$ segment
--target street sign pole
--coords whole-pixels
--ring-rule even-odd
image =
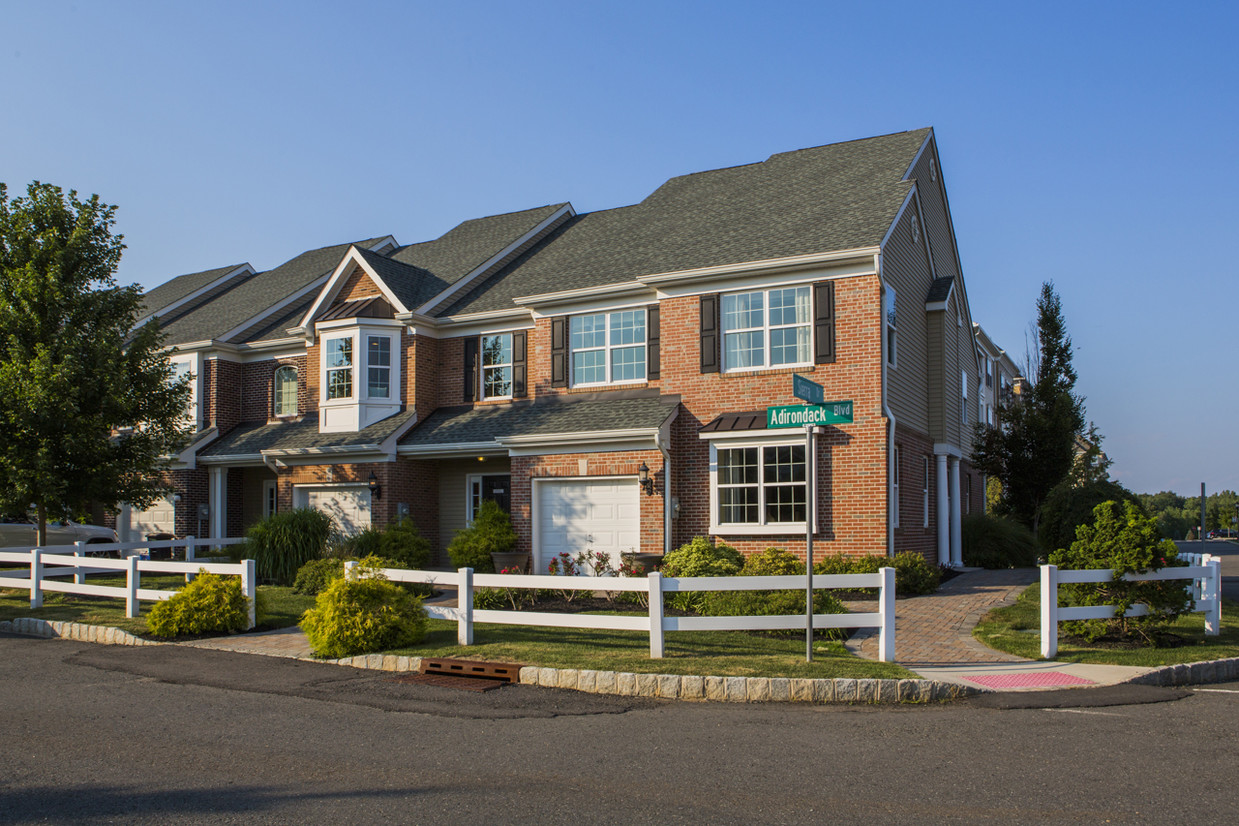
[[[806,578],[806,662],[813,662],[813,542],[814,514],[816,507],[816,482],[814,436],[814,425],[808,422],[805,426],[806,442]]]

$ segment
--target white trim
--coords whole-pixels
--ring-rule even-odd
[[[236,267],[228,272],[196,290],[169,304],[152,311],[142,317],[133,325],[133,329],[137,329],[151,319],[160,317],[182,306],[214,289],[229,280],[248,271],[250,275],[257,274],[252,265],[247,262]]]
[[[320,394],[316,402],[319,413],[319,433],[356,432],[399,412],[403,402],[400,393],[402,374],[401,329],[398,325],[358,323],[354,320],[339,328],[331,327],[331,332],[323,332],[318,369]],[[345,339],[351,340],[353,348],[352,364],[348,367],[351,375],[352,391],[348,397],[328,398],[327,374],[329,369],[342,371],[343,367],[329,368],[326,363],[326,343]],[[390,364],[385,366],[389,371],[389,393],[388,397],[370,396],[368,387],[369,355],[369,338],[386,338],[390,343]],[[344,421],[340,420],[342,410],[346,411]],[[328,421],[330,411],[337,411],[331,417],[333,421]]]
[[[360,253],[357,245],[350,245],[340,262],[329,276],[317,299],[302,319],[297,328],[306,330],[310,334],[306,337],[312,342],[311,324],[322,309],[330,306],[337,296],[348,276],[352,273],[353,265],[360,267],[371,279],[375,285],[397,313],[407,313],[411,312],[395,295],[390,288]]]
[[[909,191],[879,244],[880,248],[885,249],[892,235],[899,223],[905,211],[916,195],[916,189],[914,184]]]
[[[478,361],[475,379],[478,383],[476,390],[476,399],[485,401],[508,400],[513,399],[514,381],[514,345],[511,332],[503,331],[483,333],[478,336]],[[508,361],[489,365],[485,363],[486,348],[485,343],[485,338],[497,338],[495,337],[508,336]],[[487,369],[493,370],[501,370],[506,368],[508,372],[509,393],[490,396],[485,394]],[[528,340],[526,346],[526,364],[528,361]]]
[[[568,369],[568,386],[574,388],[597,388],[644,384],[648,383],[648,308],[643,306],[609,311],[579,313],[567,317],[568,345],[567,349]],[[622,344],[612,344],[611,337],[613,315],[628,312],[641,312],[642,341],[638,343]],[[604,321],[602,331],[603,345],[594,347],[574,348],[572,344],[573,334],[573,321],[589,316],[601,316]],[[603,368],[604,379],[600,381],[579,381],[576,376],[575,355],[579,352],[603,352],[604,359]],[[617,350],[628,350],[639,348],[643,351],[640,360],[635,363],[640,365],[642,373],[640,377],[628,379],[613,379],[613,353]]]
[[[259,313],[215,339],[215,341],[226,341],[234,336],[239,335],[249,329],[262,320],[271,316],[302,299],[311,292],[320,288],[327,278],[323,276],[315,280],[276,303],[267,307]]]
[[[431,459],[439,459],[482,456],[499,457],[505,457],[509,455],[508,451],[496,442],[492,441],[465,443],[451,443],[428,445],[397,445],[395,452],[397,456]]]
[[[480,276],[528,242],[546,230],[562,222],[564,218],[572,217],[577,214],[570,202],[566,204],[539,223],[470,272],[417,308],[417,313],[429,313],[434,307],[442,305],[449,299],[469,286]]]
[[[563,315],[586,315],[604,312],[611,312],[648,307],[657,305],[657,295],[652,291],[642,291],[641,293],[630,295],[626,298],[612,294],[603,294],[595,300],[581,301],[571,304],[544,305],[539,309],[532,310],[531,315],[534,319]]]
[[[956,446],[946,443],[935,443],[933,447],[933,452],[937,455],[942,455],[951,456],[957,458],[962,458],[962,451]]]
[[[203,387],[204,383],[203,370],[206,360],[201,352],[182,353],[174,349],[168,360],[174,367],[174,378],[177,365],[188,365],[191,378],[190,385],[191,393],[187,415],[196,432],[203,429],[205,408],[203,401]]]
[[[517,297],[512,299],[513,303],[519,306],[524,306],[545,308],[549,305],[573,305],[584,299],[602,297],[606,298],[635,295],[644,296],[647,302],[656,298],[656,292],[652,287],[639,281],[631,281],[612,284]]]
[[[395,249],[400,246],[394,236],[390,235],[378,240],[379,241],[366,249],[381,254],[386,249],[391,248]]]
[[[873,246],[852,249],[735,263],[639,276],[638,280],[642,283],[656,285],[683,283],[698,280],[712,280],[720,278],[746,275],[786,268],[797,268],[822,263],[832,263],[850,260],[869,259],[881,249]]]
[[[934,133],[931,126],[929,132],[911,162],[906,169],[904,174],[900,180],[908,180],[920,159],[934,137]]]

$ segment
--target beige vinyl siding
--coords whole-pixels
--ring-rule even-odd
[[[510,461],[506,458],[488,458],[482,463],[475,459],[445,460],[439,463],[439,536],[443,563],[447,564],[446,548],[456,533],[466,527],[467,498],[469,493],[467,480],[470,475],[495,475],[510,473]]]
[[[929,432],[934,442],[946,442],[946,419],[944,412],[946,402],[944,392],[946,377],[946,369],[944,365],[944,356],[945,348],[943,343],[945,312],[937,311],[927,314],[928,386],[928,406]]]
[[[923,433],[929,432],[929,377],[928,316],[925,310],[925,299],[932,282],[923,233],[919,243],[912,238],[912,217],[919,216],[914,200],[907,207],[891,233],[882,253],[882,276],[885,283],[896,291],[897,303],[896,367],[888,369],[888,400],[892,411],[900,424]],[[885,335],[885,312],[881,321]]]
[[[960,276],[954,238],[950,222],[941,166],[938,162],[935,142],[931,139],[913,168],[911,175],[916,181],[926,231],[930,244],[934,265],[936,277],[956,277]],[[931,160],[938,166],[936,178],[931,173]]]
[[[229,473],[240,473],[242,477],[242,525],[245,530],[263,518],[263,481],[276,480],[275,474],[265,468],[233,468]]]
[[[944,409],[946,418],[945,434],[947,443],[962,447],[960,422],[961,400],[960,394],[961,362],[959,355],[959,339],[963,329],[958,325],[959,291],[954,289],[943,317],[944,337],[944,368],[943,385],[946,404]]]

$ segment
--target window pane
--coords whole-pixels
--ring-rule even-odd
[[[769,486],[765,488],[766,498],[766,523],[787,523],[804,522],[806,518],[806,489],[803,485],[787,485]]]
[[[369,396],[373,398],[390,398],[390,369],[383,367],[371,367],[368,371],[368,384],[367,391]]]
[[[483,393],[486,398],[510,396],[512,391],[511,373],[512,369],[509,365],[501,367],[486,367],[483,371]]]
[[[368,365],[372,367],[389,367],[391,363],[391,343],[389,338],[385,337],[368,337]]]
[[[512,334],[501,334],[503,335],[482,336],[482,366],[495,366],[511,364],[512,358]]]
[[[740,523],[751,524],[759,522],[758,487],[745,487],[719,488],[720,513],[719,518],[720,523]]]
[[[752,293],[723,295],[722,300],[722,323],[724,331],[759,327],[763,326],[763,310],[764,302],[763,293],[758,292]]]
[[[764,448],[764,482],[769,483],[783,483],[796,482],[803,483],[806,477],[805,458],[805,449],[803,445],[791,445]]]
[[[806,286],[788,289],[774,290],[770,291],[770,325],[808,324],[810,307],[809,290]]]
[[[610,314],[610,345],[627,345],[645,343],[645,315],[643,310],[635,310],[614,313]]]
[[[573,352],[573,383],[601,383],[606,381],[605,362],[605,350],[588,350],[586,352]]]
[[[612,381],[635,381],[645,378],[646,359],[644,346],[617,349],[612,352]]]
[[[759,367],[764,365],[763,340],[765,335],[760,331],[725,334],[724,339],[724,349],[725,367],[729,369],[751,367]]]
[[[297,372],[295,368],[286,366],[278,369],[275,374],[275,388],[274,392],[275,400],[274,411],[276,415],[289,415],[297,413]]]
[[[718,484],[722,485],[739,484],[756,484],[758,480],[757,448],[737,448],[733,449],[721,449],[717,451],[718,474]]]
[[[352,363],[352,338],[342,338],[327,341],[326,348],[327,367],[350,367]]]
[[[896,292],[893,288],[888,287],[886,296],[885,309],[887,324],[893,327],[897,326],[897,315]]]
[[[809,350],[810,346],[810,330],[809,326],[775,329],[771,330],[771,365],[806,363],[810,360]]]
[[[352,389],[351,385],[352,375],[351,369],[339,369],[327,371],[328,399],[351,398],[352,394]]]
[[[606,342],[605,325],[605,315],[576,316],[571,318],[571,349],[575,350],[587,348],[604,347]]]

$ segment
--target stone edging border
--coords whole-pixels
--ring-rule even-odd
[[[868,703],[937,702],[993,692],[943,681],[916,679],[789,678],[692,676],[549,668],[526,666],[520,670],[520,684],[576,690],[587,693],[695,701],[750,702]],[[0,631],[46,638],[59,638],[110,645],[155,646],[168,643],[143,639],[117,628],[62,621],[22,618],[0,622]],[[1126,680],[1126,684],[1173,686],[1224,682],[1239,679],[1239,657],[1162,667]],[[374,654],[327,660],[311,658],[291,658],[320,663],[391,672],[411,672],[420,670],[421,657]]]

